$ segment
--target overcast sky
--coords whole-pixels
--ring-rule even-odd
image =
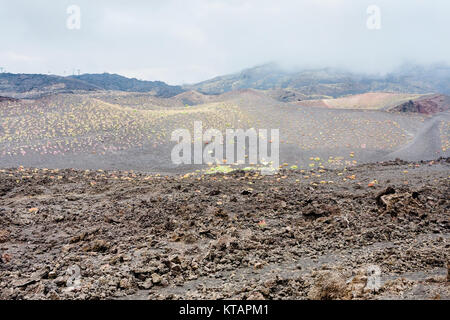
[[[373,72],[385,72],[405,62],[426,64],[438,62],[450,63],[450,0],[444,0],[270,0],[149,0],[145,1],[83,0],[0,0],[0,66],[13,73],[33,73],[72,74],[74,69],[80,69],[82,73],[116,73],[147,80],[162,80],[171,84],[192,83],[268,62],[278,62],[288,67],[295,66],[304,68],[327,67],[345,67],[354,71]],[[67,7],[76,4],[81,10],[81,29],[67,29]],[[368,15],[367,8],[371,5],[377,5],[381,13],[379,22],[382,29],[368,29],[367,20],[375,17],[372,10]]]

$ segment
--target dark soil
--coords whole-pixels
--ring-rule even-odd
[[[435,94],[431,95],[428,95],[424,97],[418,99],[414,101],[409,101],[402,104],[391,109],[392,111],[405,112],[415,112],[425,114],[432,114],[446,111],[450,110],[450,96],[443,95],[439,94]]]
[[[137,172],[24,169],[0,170],[0,299],[213,299],[222,298],[247,299],[449,299],[448,264],[449,259],[450,159],[442,159],[437,161],[413,163],[399,161],[355,166],[347,169],[313,171],[285,170],[274,176],[261,176],[254,172],[237,171],[229,174],[173,176],[149,175]],[[371,290],[367,283],[373,268],[380,268],[380,286]]]

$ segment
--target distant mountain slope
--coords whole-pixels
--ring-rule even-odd
[[[405,112],[411,112],[427,114],[432,114],[450,110],[450,96],[438,94],[429,95],[423,96],[417,99],[407,101],[395,107],[390,109],[390,111]]]
[[[412,66],[405,66],[385,76],[358,74],[331,68],[296,71],[287,71],[282,69],[275,64],[268,64],[244,70],[238,73],[218,77],[195,84],[180,86],[172,86],[160,81],[145,81],[113,74],[87,74],[65,77],[51,75],[31,74],[16,74],[4,73],[0,74],[0,95],[18,98],[34,98],[49,94],[62,93],[70,93],[76,91],[87,91],[106,90],[149,93],[157,97],[168,98],[187,92],[180,100],[187,104],[197,104],[206,98],[198,94],[215,95],[237,90],[254,89],[266,91],[267,95],[281,102],[292,102],[313,99],[321,99],[334,98],[371,92],[382,92],[416,94],[428,94],[433,93],[450,94],[450,67],[442,65],[435,65],[430,67]]]
[[[6,102],[4,101],[13,102],[18,101],[18,99],[7,97],[0,96],[0,102]]]
[[[450,66],[436,65],[431,67],[405,66],[385,76],[358,74],[331,68],[308,70],[294,72],[284,71],[274,63],[264,65],[244,70],[238,73],[218,77],[192,85],[186,85],[184,89],[193,90],[207,94],[218,94],[234,90],[251,88],[264,90],[271,89],[293,89],[299,94],[308,96],[323,95],[332,97],[378,91],[404,93],[430,93],[437,92],[450,94]]]
[[[37,97],[53,93],[62,93],[80,90],[87,91],[91,91],[101,89],[94,85],[75,79],[52,75],[32,74],[22,74],[0,73],[0,94],[4,96],[19,98]]]
[[[85,74],[77,76],[71,76],[67,78],[80,80],[105,90],[110,90],[132,92],[151,92],[160,97],[172,97],[185,91],[179,86],[172,86],[160,81],[144,81],[133,78],[129,78],[115,74],[104,73],[102,74]]]
[[[171,97],[185,91],[180,86],[171,86],[159,81],[143,81],[124,77],[119,75],[111,74],[88,74],[77,76],[64,77],[53,75],[31,74],[22,74],[0,73],[0,95],[9,97],[22,98],[36,98],[50,94],[61,93],[71,93],[75,91],[84,91],[111,90],[133,92],[149,92],[159,97]]]

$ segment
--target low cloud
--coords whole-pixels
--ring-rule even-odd
[[[389,1],[385,0],[322,0],[288,1],[250,0],[132,1],[59,1],[47,0],[16,2],[0,0],[0,35],[2,42],[0,49],[0,66],[12,72],[65,74],[76,68],[87,73],[106,72],[119,73],[147,80],[160,80],[175,84],[201,81],[214,76],[238,71],[243,68],[273,61],[288,67],[312,68],[319,67],[340,67],[363,72],[386,72],[405,62],[426,64],[438,62],[450,63],[450,44],[447,40],[450,27],[450,2],[443,0],[428,1],[414,0]],[[81,8],[81,29],[71,30],[66,28],[67,7],[74,4]],[[381,28],[373,31],[367,28],[367,9],[372,4],[380,8]]]

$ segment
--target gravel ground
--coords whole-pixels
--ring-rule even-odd
[[[411,163],[398,161],[360,165],[346,169],[284,170],[274,176],[263,176],[251,171],[237,171],[227,174],[166,176],[129,171],[100,171],[28,169],[22,168],[0,170],[0,299],[321,299],[449,299],[449,258],[450,158],[433,161]]]

